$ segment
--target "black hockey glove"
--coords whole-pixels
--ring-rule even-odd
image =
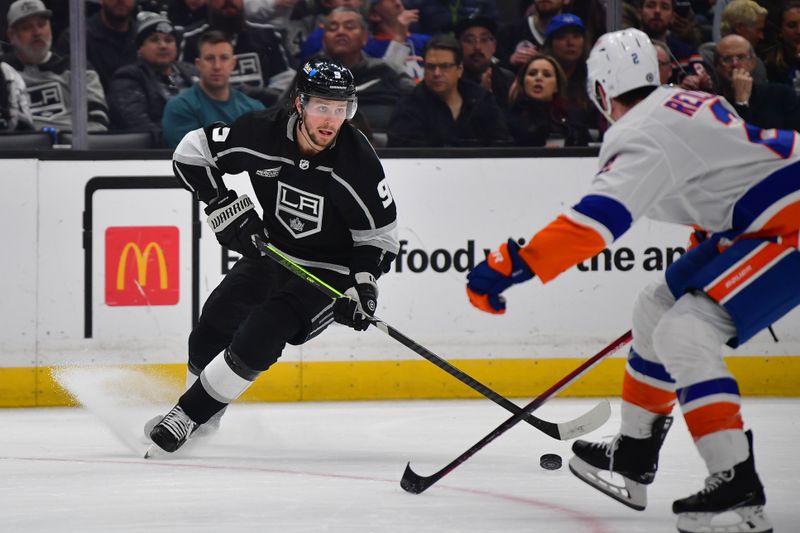
[[[212,200],[205,209],[208,223],[213,230],[218,241],[221,245],[241,254],[246,257],[257,258],[262,255],[255,247],[252,240],[252,234],[257,234],[267,241],[268,235],[262,221],[254,209],[254,205],[247,195],[238,196],[232,189],[224,195]]]
[[[374,315],[377,306],[378,288],[374,276],[366,272],[355,273],[355,285],[347,290],[344,295],[336,300],[333,307],[334,319],[338,322],[359,331],[367,330],[370,322],[368,318]]]

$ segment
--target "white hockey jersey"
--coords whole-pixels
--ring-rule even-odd
[[[520,253],[544,283],[566,269],[597,254],[619,237],[638,219],[645,216],[657,220],[682,224],[724,235],[728,239],[759,236],[785,236],[796,248],[800,217],[800,143],[797,131],[765,130],[744,123],[723,97],[663,86],[657,89],[633,108],[608,130],[599,156],[600,168],[587,193],[570,211],[560,216],[533,237]]]

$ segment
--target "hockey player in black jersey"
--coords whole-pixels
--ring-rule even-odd
[[[167,453],[177,450],[195,430],[215,426],[226,406],[236,398],[279,358],[286,343],[300,345],[321,332],[334,320],[359,330],[366,329],[376,306],[378,291],[376,280],[397,254],[396,208],[379,159],[364,135],[346,121],[354,115],[357,105],[353,77],[348,69],[328,60],[305,63],[298,78],[292,109],[272,117],[264,111],[244,115],[230,125],[217,124],[187,133],[173,155],[173,169],[180,182],[206,204],[208,220],[220,244],[243,255],[207,299],[198,323],[189,336],[188,388],[168,415],[151,420],[150,439]],[[334,302],[266,257],[253,246],[252,236],[256,234],[348,296]],[[250,198],[227,188],[222,175],[248,171],[257,202],[263,207],[264,219],[260,219]]]

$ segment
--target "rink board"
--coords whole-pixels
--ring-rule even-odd
[[[63,366],[118,365],[143,366],[182,382],[187,335],[202,303],[236,258],[221,250],[188,193],[177,187],[168,160],[82,161],[2,160],[0,212],[4,218],[6,254],[0,270],[0,406],[59,405],[69,402],[50,377],[50,369]],[[638,290],[662,276],[664,268],[684,250],[688,234],[686,228],[643,220],[602,255],[544,286],[536,281],[508,290],[509,312],[503,317],[485,315],[468,306],[464,291],[465,272],[507,237],[525,238],[578,200],[595,171],[596,158],[386,159],[384,165],[398,209],[401,252],[390,274],[381,280],[378,315],[401,332],[507,396],[533,396],[630,328],[630,313]],[[331,327],[324,335],[301,347],[288,347],[280,362],[246,394],[249,400],[311,400],[473,397],[475,393],[376,329],[360,334],[342,327]],[[774,325],[780,343],[764,332],[734,352],[725,352],[745,394],[800,396],[800,312],[795,310]],[[624,349],[567,390],[568,395],[619,395]],[[252,193],[244,175],[227,180],[240,193]]]

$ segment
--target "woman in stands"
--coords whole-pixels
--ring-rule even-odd
[[[588,131],[571,117],[566,104],[566,76],[562,68],[553,57],[539,54],[531,59],[519,69],[510,92],[510,104],[506,121],[517,146],[585,146],[589,139]]]

